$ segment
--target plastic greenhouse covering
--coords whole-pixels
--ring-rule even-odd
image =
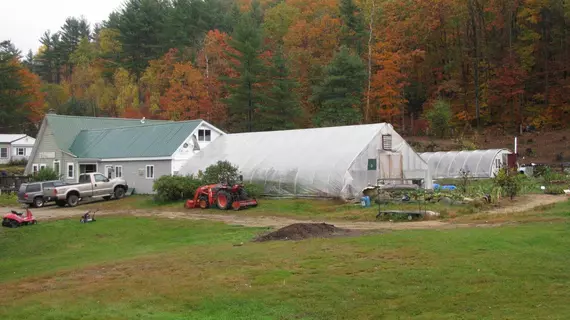
[[[378,178],[392,178],[423,179],[426,188],[432,188],[432,182],[427,163],[396,133],[389,123],[321,128],[262,132],[222,135],[193,156],[179,171],[178,175],[195,174],[211,165],[224,160],[238,166],[245,182],[253,183],[263,186],[265,194],[281,196],[305,196],[354,198],[359,196],[364,188],[369,185],[376,185]],[[391,151],[382,150],[383,135],[391,144]]]
[[[490,149],[486,150],[462,151],[434,152],[430,152],[420,153],[420,155],[429,165],[433,179],[452,178],[457,178],[461,177],[461,169],[469,171],[470,176],[474,178],[489,178],[494,176],[494,172],[498,169],[503,162],[502,155],[510,152],[506,149]],[[498,158],[500,163],[497,162]]]

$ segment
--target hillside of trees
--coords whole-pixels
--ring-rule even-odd
[[[504,132],[516,132],[521,125],[545,129],[564,128],[570,119],[570,45],[570,1],[564,0],[269,0],[128,0],[103,23],[93,25],[81,18],[71,17],[64,21],[60,30],[45,33],[40,39],[42,46],[37,52],[22,53],[6,40],[0,46],[0,132],[33,132],[48,109],[61,114],[182,120],[202,118],[230,132],[273,130],[388,121],[403,132],[425,130],[425,118],[431,125],[431,132],[444,137],[453,126],[457,131],[491,127]]]

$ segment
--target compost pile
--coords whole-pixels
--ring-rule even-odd
[[[324,223],[295,223],[270,233],[257,237],[254,241],[260,242],[276,240],[300,240],[309,238],[326,237],[330,237],[340,235],[347,235],[351,231],[339,228],[338,228],[333,225]]]

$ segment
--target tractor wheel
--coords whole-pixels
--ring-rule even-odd
[[[34,207],[39,208],[43,207],[44,203],[43,197],[37,196],[39,197],[34,198],[33,203]]]
[[[216,202],[217,207],[222,210],[226,210],[230,208],[232,203],[230,194],[223,190],[218,192]]]
[[[201,209],[205,209],[209,208],[209,202],[207,198],[208,197],[200,197],[199,200],[199,206]]]
[[[14,220],[13,219],[10,223],[11,228],[16,228],[20,227],[20,223]]]
[[[77,195],[73,194],[70,195],[69,195],[67,199],[67,203],[70,207],[74,207],[78,205],[79,199],[80,198]]]
[[[234,201],[232,204],[232,209],[236,211],[240,210],[241,208],[240,202],[238,201]]]

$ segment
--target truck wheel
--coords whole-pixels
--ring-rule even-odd
[[[36,197],[35,199],[34,197],[33,205],[37,208],[39,208],[43,207],[44,203],[44,201],[42,197]]]
[[[114,195],[116,199],[120,199],[124,197],[125,193],[125,192],[124,188],[120,187],[117,187],[115,190]]]
[[[216,202],[217,207],[222,210],[226,210],[230,208],[232,203],[230,194],[227,192],[222,190],[218,192]]]
[[[67,199],[67,204],[71,207],[76,207],[79,201],[79,197],[77,195],[73,194],[71,195],[69,195]]]

